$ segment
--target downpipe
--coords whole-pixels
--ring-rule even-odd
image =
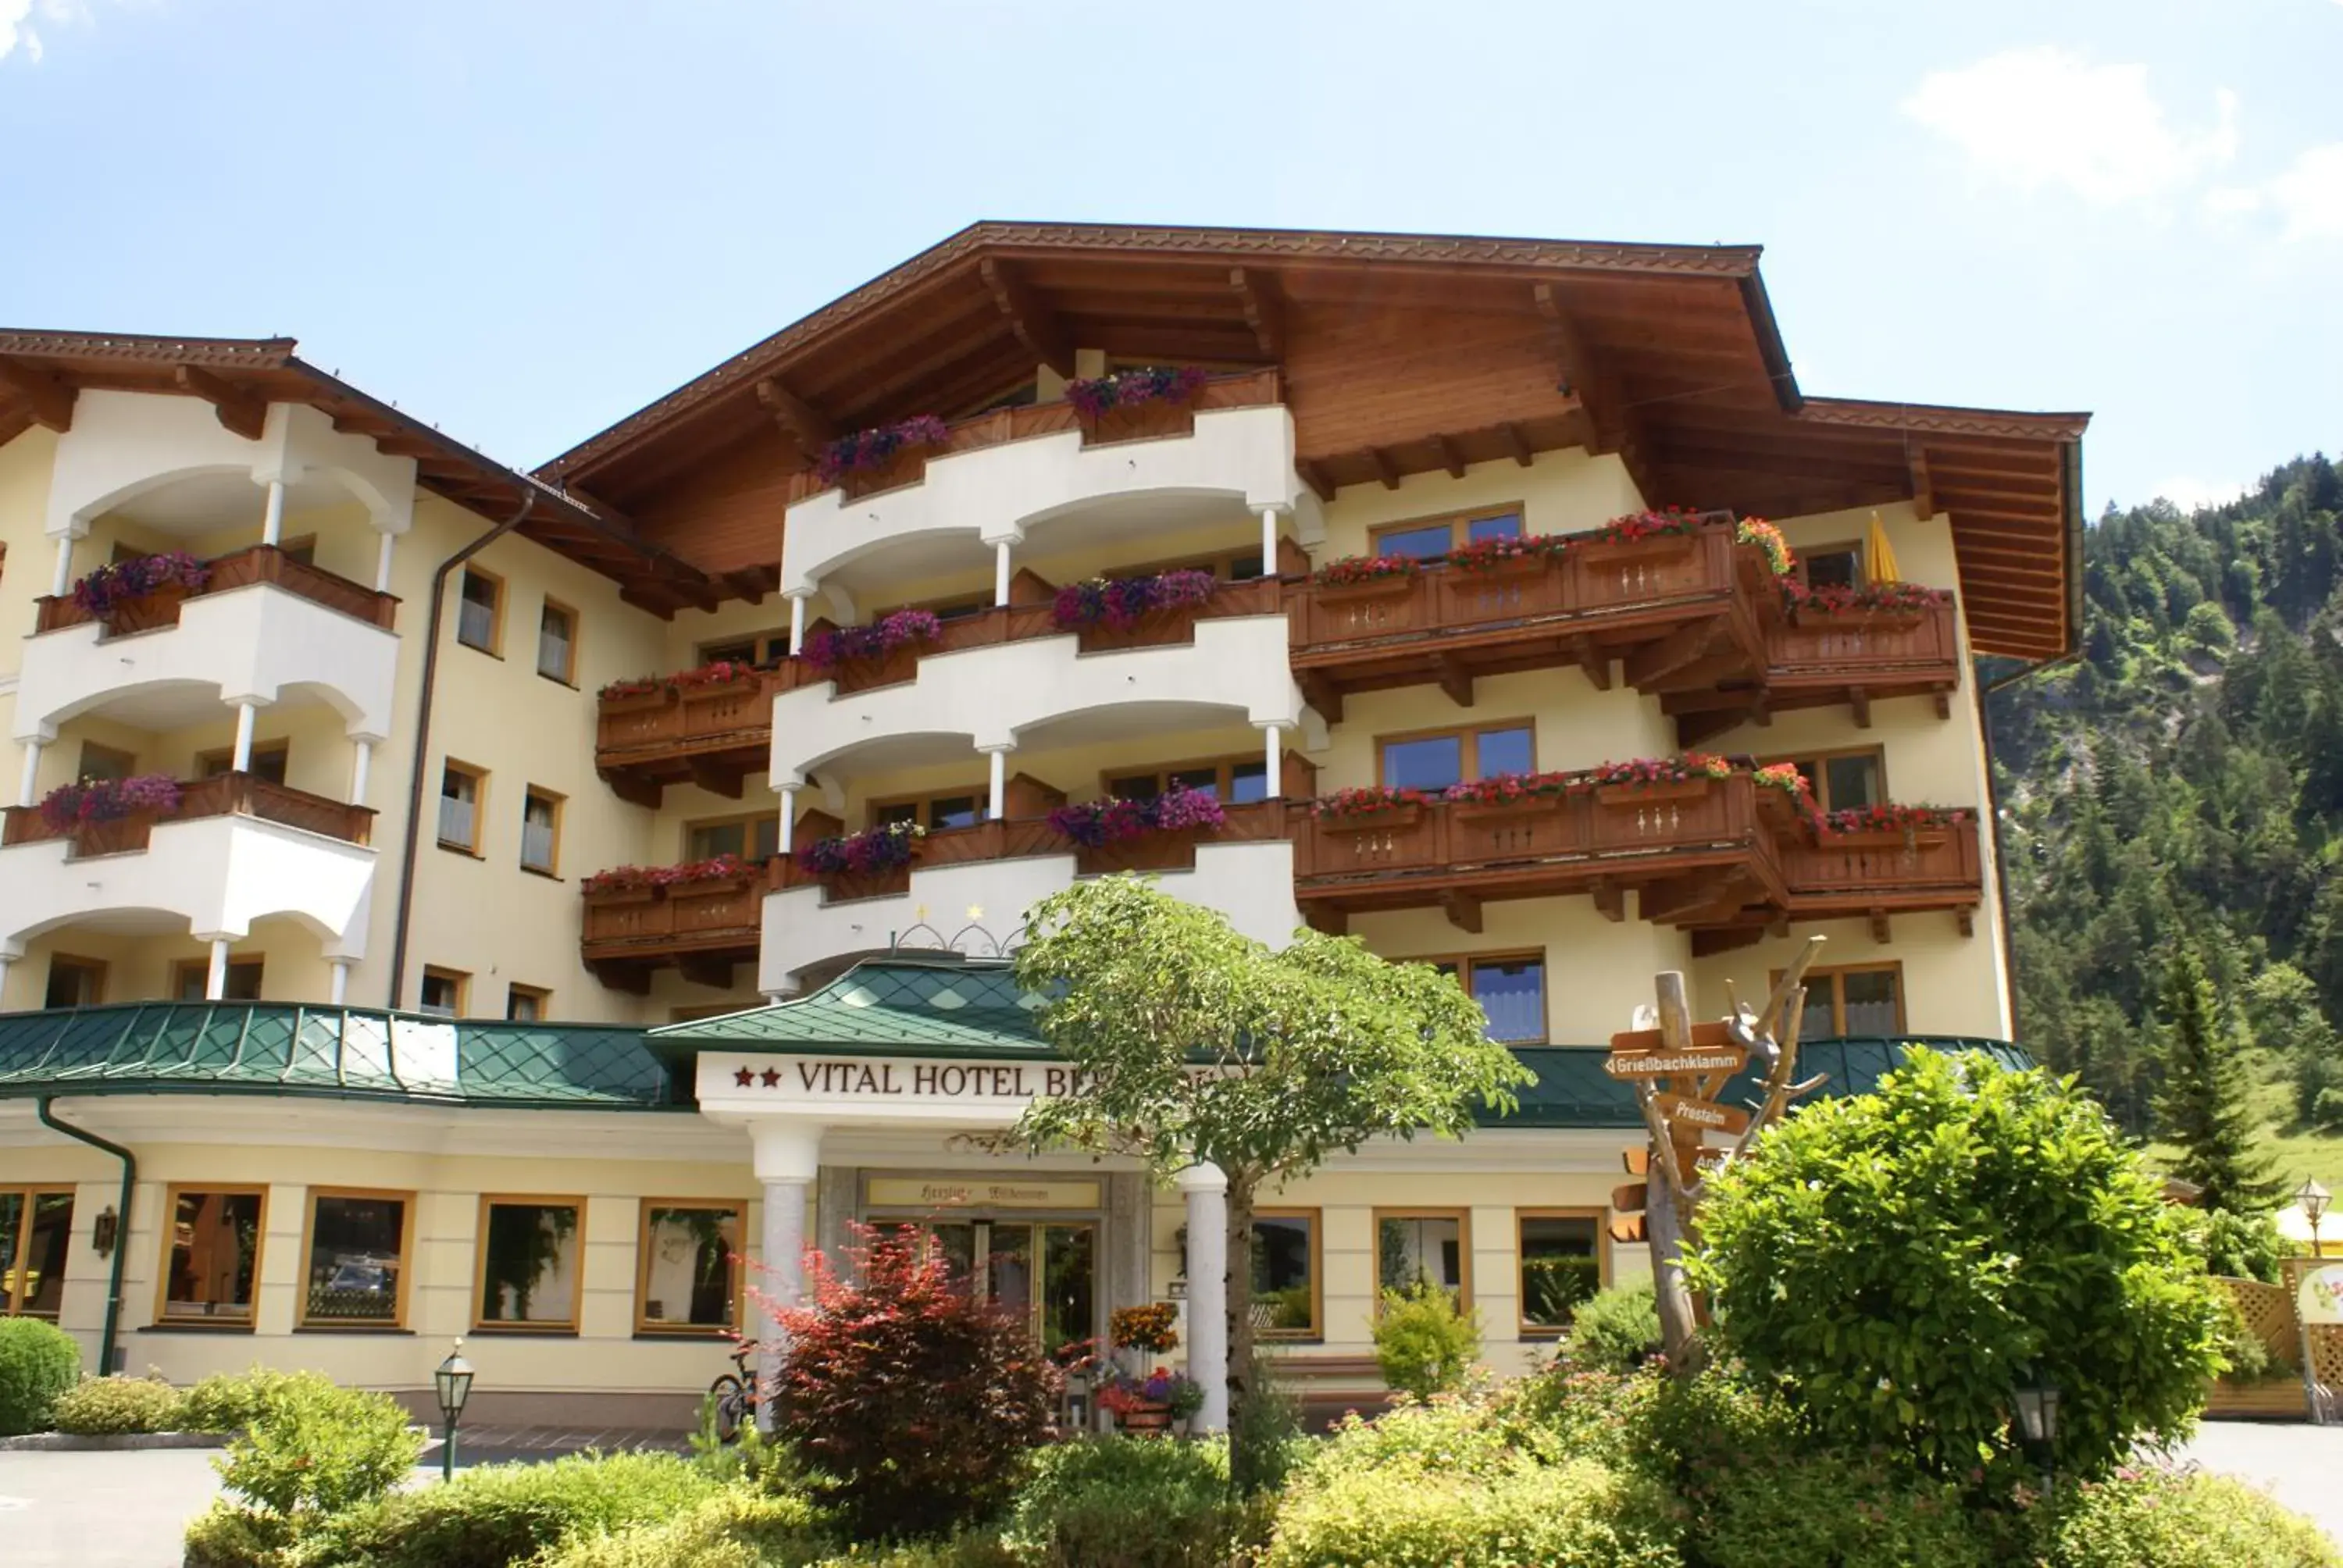
[[[59,1119],[53,1111],[53,1097],[45,1095],[36,1098],[36,1116],[41,1124],[58,1134],[96,1149],[119,1160],[122,1170],[116,1212],[116,1232],[109,1265],[108,1292],[100,1345],[100,1376],[113,1372],[116,1358],[116,1344],[120,1326],[124,1280],[131,1227],[132,1205],[136,1176],[136,1158],[130,1150]]]

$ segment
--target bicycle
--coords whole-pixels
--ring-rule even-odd
[[[719,1375],[709,1385],[709,1397],[713,1402],[717,1440],[727,1444],[737,1441],[743,1427],[754,1423],[757,1413],[757,1377],[749,1363],[759,1349],[755,1341],[737,1341],[729,1355],[737,1372]]]

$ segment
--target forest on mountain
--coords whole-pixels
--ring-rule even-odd
[[[2163,1139],[2181,1131],[2170,1079],[2191,1056],[2175,1029],[2176,967],[2200,965],[2212,996],[2211,1050],[2234,1076],[2278,1181],[2343,1171],[2343,476],[2322,456],[2279,467],[2237,501],[2186,514],[2167,501],[2105,513],[2087,538],[2084,644],[2080,658],[2002,688],[1989,699],[2011,900],[2022,1041],[2053,1068],[2077,1073],[2133,1135]]]

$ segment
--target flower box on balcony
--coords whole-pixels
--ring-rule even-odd
[[[1420,803],[1408,803],[1368,810],[1325,816],[1320,819],[1320,826],[1324,831],[1340,833],[1373,831],[1413,827],[1422,819],[1423,807]]]
[[[183,606],[191,590],[183,583],[166,583],[138,596],[121,601],[101,616],[111,632],[121,636],[177,625]]]
[[[1322,603],[1337,604],[1400,598],[1411,592],[1417,579],[1415,574],[1409,572],[1344,581],[1320,582],[1315,588],[1316,596]]]
[[[1660,534],[1630,540],[1593,542],[1578,547],[1572,554],[1584,564],[1594,568],[1620,568],[1639,564],[1654,566],[1678,562],[1691,552],[1697,542],[1696,536],[1681,534]]]
[[[929,456],[928,447],[902,449],[880,465],[843,476],[839,483],[842,500],[850,501],[923,482]]]
[[[645,689],[607,692],[599,698],[600,712],[612,715],[659,710],[670,706],[677,699],[672,689],[662,684]]]
[[[1872,829],[1828,832],[1819,840],[1825,849],[1904,851],[1936,848],[1949,841],[1950,829],[1944,826],[1923,826],[1906,829]]]
[[[586,890],[584,896],[588,904],[600,908],[629,907],[652,903],[664,896],[665,889],[651,885],[634,885]]]
[[[1508,822],[1554,816],[1562,811],[1565,799],[1562,794],[1529,794],[1513,799],[1459,799],[1450,809],[1457,820],[1469,823]]]
[[[1084,446],[1098,446],[1126,441],[1190,436],[1193,433],[1194,411],[1192,406],[1155,402],[1112,407],[1084,422]]]
[[[71,829],[72,859],[85,859],[96,856],[142,851],[149,848],[151,829],[160,815],[148,810],[113,819],[81,821]]]
[[[1612,807],[1628,807],[1704,799],[1708,795],[1715,780],[1703,778],[1639,783],[1609,784],[1598,786],[1594,792],[1598,804]]]

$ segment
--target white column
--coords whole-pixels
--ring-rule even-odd
[[[1006,607],[1010,602],[1011,577],[1011,542],[1005,538],[996,542],[995,583],[996,607]]]
[[[780,797],[778,849],[779,853],[786,856],[793,852],[794,821],[796,815],[797,787],[788,786],[780,789],[779,792]]]
[[[237,713],[236,735],[231,767],[233,771],[243,772],[249,770],[257,704],[247,699],[240,699],[236,704]]]
[[[789,593],[790,620],[789,650],[793,657],[802,652],[806,622],[806,596],[801,593]]]
[[[1270,724],[1262,726],[1264,737],[1265,787],[1266,797],[1272,799],[1282,798],[1282,736],[1285,726]]]
[[[329,1005],[339,1006],[346,1003],[350,971],[356,960],[348,958],[334,958],[328,960],[330,970],[329,988]]]
[[[753,1326],[759,1346],[758,1375],[763,1392],[775,1388],[785,1354],[786,1335],[771,1308],[795,1306],[804,1292],[805,1211],[818,1177],[821,1128],[818,1125],[778,1120],[752,1122],[753,1170],[762,1187],[762,1296]],[[769,1432],[772,1422],[772,1401],[759,1398],[759,1422]]]
[[[386,530],[379,535],[376,578],[374,587],[377,594],[389,592],[396,535]]]
[[[365,804],[374,743],[371,739],[358,739],[354,741],[354,754],[348,803],[355,806],[361,806]]]
[[[206,1000],[216,1001],[223,999],[227,977],[230,943],[230,938],[214,937],[210,942],[209,960],[206,984]]]
[[[6,1010],[5,993],[8,976],[10,969],[18,955],[0,950],[0,1010]]]
[[[1191,1423],[1192,1432],[1206,1433],[1225,1431],[1228,1422],[1227,1220],[1227,1179],[1215,1165],[1199,1164],[1182,1171],[1176,1179],[1186,1198],[1188,1267],[1188,1375],[1202,1388],[1203,1402]]]
[[[1278,509],[1274,507],[1263,507],[1261,511],[1262,532],[1261,537],[1264,575],[1273,578],[1280,575],[1277,568]]]
[[[987,815],[989,819],[1000,820],[1005,814],[1006,756],[1016,748],[1013,743],[979,747],[989,757],[989,800]]]
[[[281,543],[285,490],[284,480],[280,477],[267,481],[262,544],[274,548]]]
[[[55,558],[53,576],[52,596],[61,598],[69,592],[72,585],[72,558],[74,544],[74,535],[67,533],[57,536]]]
[[[18,802],[20,806],[28,808],[38,804],[36,794],[38,767],[45,742],[37,738],[25,742]]]

